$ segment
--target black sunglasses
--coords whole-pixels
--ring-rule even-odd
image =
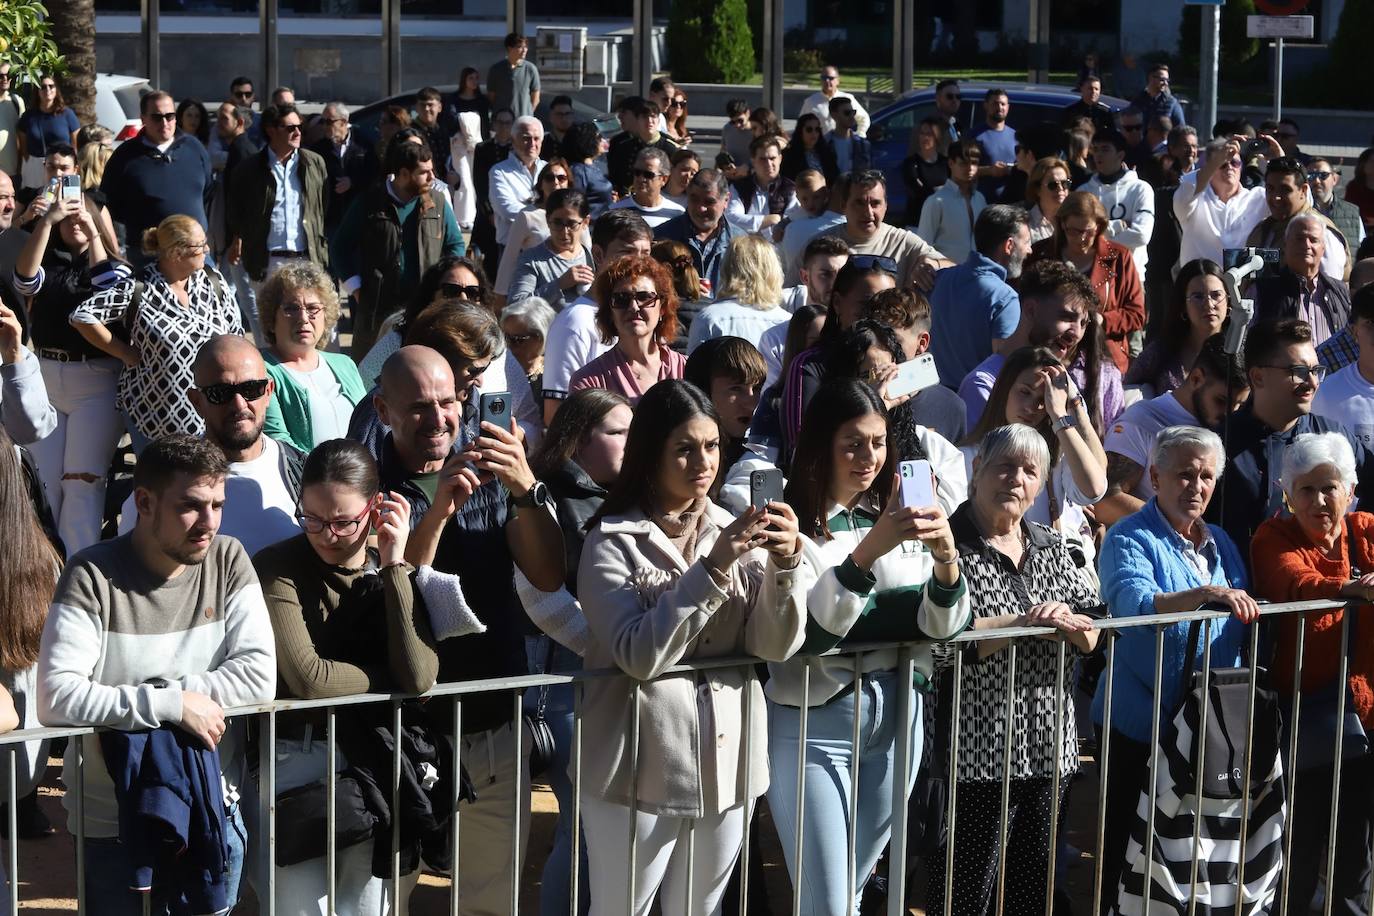
[[[218,406],[228,403],[237,395],[242,397],[245,401],[250,402],[256,401],[266,394],[269,383],[269,378],[251,380],[237,384],[227,383],[221,383],[205,386],[198,389],[210,404]]]
[[[482,289],[480,285],[465,285],[449,282],[440,283],[440,291],[445,298],[458,298],[479,304],[482,299]]]
[[[874,255],[852,255],[847,263],[860,271],[870,271],[875,269],[896,275],[898,268],[896,261],[890,257]]]
[[[645,309],[658,302],[661,297],[657,292],[642,290],[623,290],[613,292],[610,296],[610,304],[613,309],[622,310],[633,308]]]
[[[160,120],[170,122],[176,120],[177,116],[175,112],[151,112],[146,116],[152,120]]]

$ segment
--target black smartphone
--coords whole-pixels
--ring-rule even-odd
[[[1241,148],[1241,156],[1243,160],[1248,160],[1259,155],[1266,153],[1269,149],[1269,145],[1266,139],[1256,137],[1245,142]]]
[[[505,430],[509,430],[511,414],[511,396],[509,392],[491,392],[481,394],[479,405],[479,421],[484,422],[489,422]]]
[[[715,158],[715,167],[719,170],[726,170],[733,169],[736,163],[732,156],[728,152],[720,151]]]
[[[784,477],[780,469],[773,468],[751,471],[750,478],[750,507],[755,508],[766,508],[769,502],[783,502]]]

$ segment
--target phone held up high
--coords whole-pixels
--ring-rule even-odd
[[[889,398],[895,398],[919,392],[940,383],[933,354],[926,353],[901,363],[897,367],[896,373],[887,383],[887,394]]]
[[[63,200],[74,200],[79,201],[81,198],[81,191],[80,176],[73,174],[60,176],[60,198]]]
[[[510,427],[512,398],[509,392],[489,392],[481,395],[479,405],[479,422],[488,422],[508,431]]]

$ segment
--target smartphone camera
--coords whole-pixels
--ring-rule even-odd
[[[495,416],[504,414],[506,406],[504,399],[496,398],[488,402],[488,410],[489,414]]]

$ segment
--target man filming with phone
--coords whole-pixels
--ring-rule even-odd
[[[1264,188],[1244,188],[1241,183],[1244,151],[1254,151],[1252,144],[1263,144],[1270,158],[1283,157],[1282,148],[1274,137],[1263,136],[1253,139],[1238,135],[1215,139],[1206,147],[1201,168],[1183,176],[1173,198],[1174,211],[1181,229],[1181,245],[1178,264],[1186,264],[1194,259],[1205,258],[1221,264],[1224,249],[1244,247],[1250,233],[1268,214]]]

